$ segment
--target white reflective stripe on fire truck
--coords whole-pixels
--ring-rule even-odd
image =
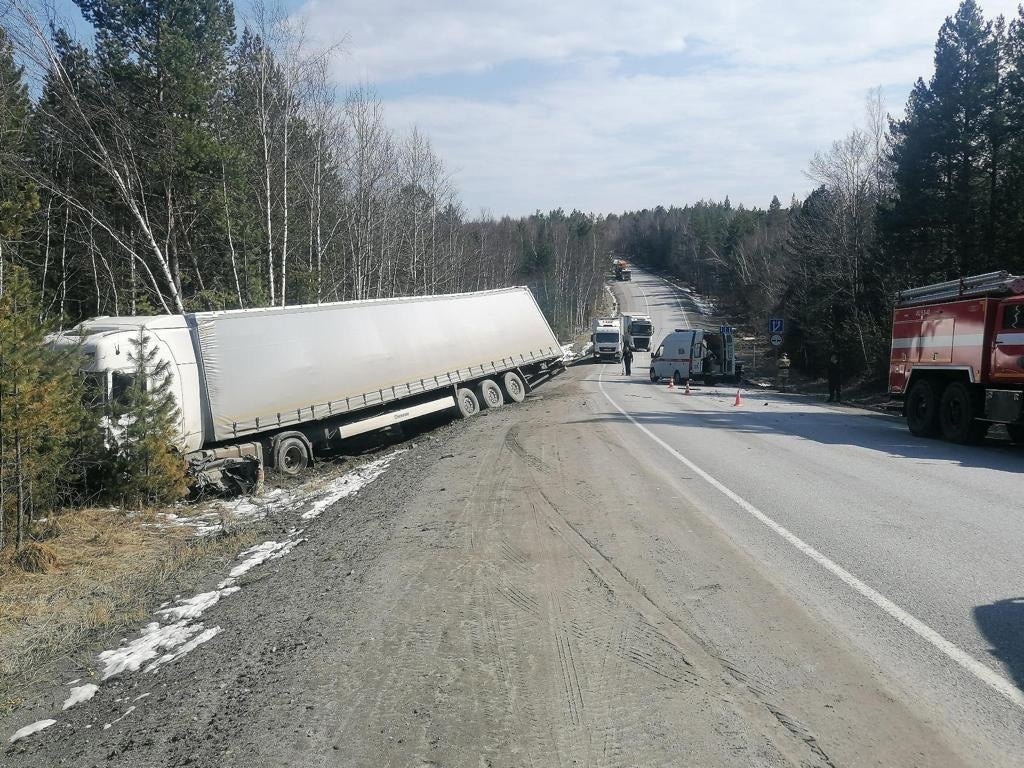
[[[939,347],[968,347],[979,346],[984,343],[984,334],[962,334],[960,335],[942,335],[923,337],[919,336],[895,338],[892,339],[892,349],[898,349],[918,347],[924,348]]]
[[[1001,333],[997,335],[995,340],[997,344],[1024,345],[1024,333]]]

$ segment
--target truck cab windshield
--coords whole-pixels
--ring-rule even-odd
[[[595,339],[597,343],[606,344],[614,344],[618,342],[618,334],[613,332],[605,332],[603,333],[597,333]]]
[[[127,404],[129,392],[135,383],[136,377],[133,373],[129,373],[114,371],[111,377],[111,389],[110,398],[112,403],[123,405]]]
[[[651,324],[644,322],[633,322],[630,327],[630,331],[632,335],[649,336],[653,334],[653,327]]]

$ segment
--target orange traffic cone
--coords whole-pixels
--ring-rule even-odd
[[[742,406],[743,402],[741,392],[738,388],[737,390],[736,397],[735,396],[734,406]]]
[[[685,390],[684,394],[689,395],[691,394],[689,379],[686,379],[686,383]]]

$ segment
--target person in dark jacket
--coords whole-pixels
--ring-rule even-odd
[[[627,376],[631,375],[631,366],[633,359],[633,353],[631,348],[627,345],[624,349],[622,357],[625,373]]]
[[[828,402],[841,402],[841,370],[838,355],[832,354],[828,362],[827,371],[829,394]]]

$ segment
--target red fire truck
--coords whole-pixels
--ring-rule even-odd
[[[1014,442],[1024,442],[1024,278],[999,271],[898,292],[893,320],[889,383],[890,393],[904,401],[904,413],[911,433],[921,436],[941,436],[958,444],[982,440],[990,425],[1003,422]]]

